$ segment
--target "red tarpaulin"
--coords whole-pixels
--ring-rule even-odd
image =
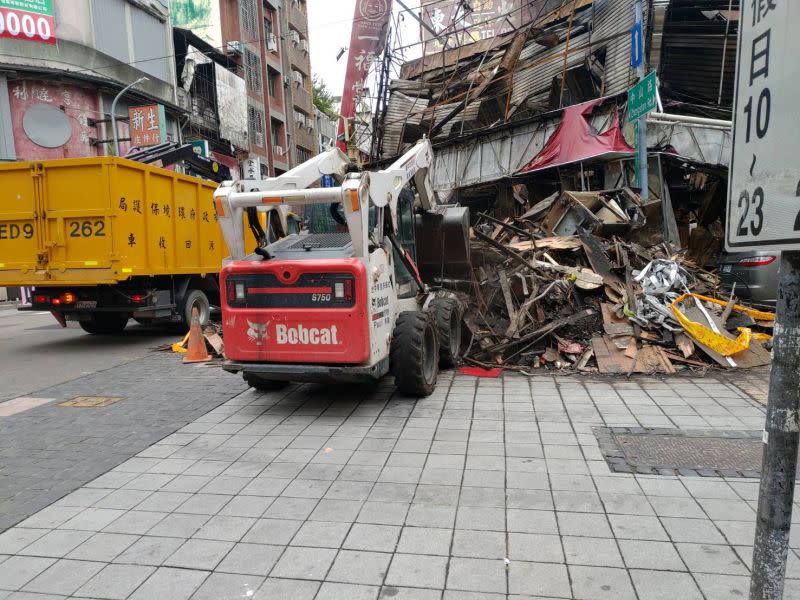
[[[561,123],[537,156],[517,173],[517,176],[563,165],[600,158],[615,158],[628,157],[634,154],[635,150],[627,144],[620,129],[618,115],[615,110],[612,125],[604,133],[596,133],[590,121],[593,110],[605,100],[599,99],[567,107],[564,110]]]

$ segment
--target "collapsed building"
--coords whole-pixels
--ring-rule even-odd
[[[441,275],[442,284],[469,295],[473,308],[469,325],[473,342],[467,360],[479,365],[528,368],[551,364],[594,367],[605,372],[674,372],[675,365],[759,366],[768,362],[770,314],[738,306],[732,296],[722,304],[708,300],[725,294],[713,270],[723,245],[739,13],[739,0],[652,0],[644,3],[645,65],[658,76],[659,106],[647,116],[648,191],[642,194],[636,173],[634,128],[628,117],[628,91],[638,80],[631,64],[631,33],[635,15],[630,0],[535,0],[527,4],[532,18],[505,33],[456,47],[449,45],[403,65],[399,77],[388,83],[388,98],[374,120],[376,161],[390,160],[424,135],[432,139],[436,158],[433,185],[441,197],[472,208],[473,269]],[[743,340],[740,326],[748,325],[754,338]]]

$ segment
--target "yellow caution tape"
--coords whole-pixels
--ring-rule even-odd
[[[671,310],[680,324],[691,337],[700,343],[714,350],[726,358],[749,348],[752,339],[762,339],[760,334],[754,335],[750,329],[745,327],[739,328],[740,334],[737,338],[733,339],[715,332],[707,326],[690,320],[679,310],[678,305],[688,297],[692,297],[699,301],[707,301],[723,307],[727,306],[727,302],[725,301],[695,294],[683,294],[671,304]],[[748,314],[756,320],[765,321],[772,321],[775,317],[774,313],[758,311],[734,304],[734,310]]]
[[[187,353],[188,350],[185,346],[187,345],[190,333],[187,333],[186,335],[180,342],[172,344],[171,348],[174,353]]]
[[[759,341],[768,341],[772,340],[772,336],[766,333],[752,332],[752,339]],[[738,327],[737,330],[741,332],[745,330],[745,327]]]

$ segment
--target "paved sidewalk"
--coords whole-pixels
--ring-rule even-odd
[[[444,374],[435,395],[417,402],[395,396],[392,389],[302,386],[268,394],[246,391],[0,535],[0,591],[0,599],[81,597],[160,600],[241,598],[303,600],[416,599],[463,600],[543,598],[670,600],[723,600],[747,598],[758,480],[745,478],[659,476],[612,473],[602,456],[593,426],[745,431],[762,429],[764,408],[726,380],[676,378],[665,381],[505,376],[497,381]],[[792,544],[785,599],[800,599],[799,537]]]

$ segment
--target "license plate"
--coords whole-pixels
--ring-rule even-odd
[[[722,268],[721,272],[726,273],[731,273],[732,271],[732,266],[734,266],[730,264],[726,264],[722,266]]]
[[[97,307],[97,301],[78,301],[74,306],[78,309],[93,309]]]

